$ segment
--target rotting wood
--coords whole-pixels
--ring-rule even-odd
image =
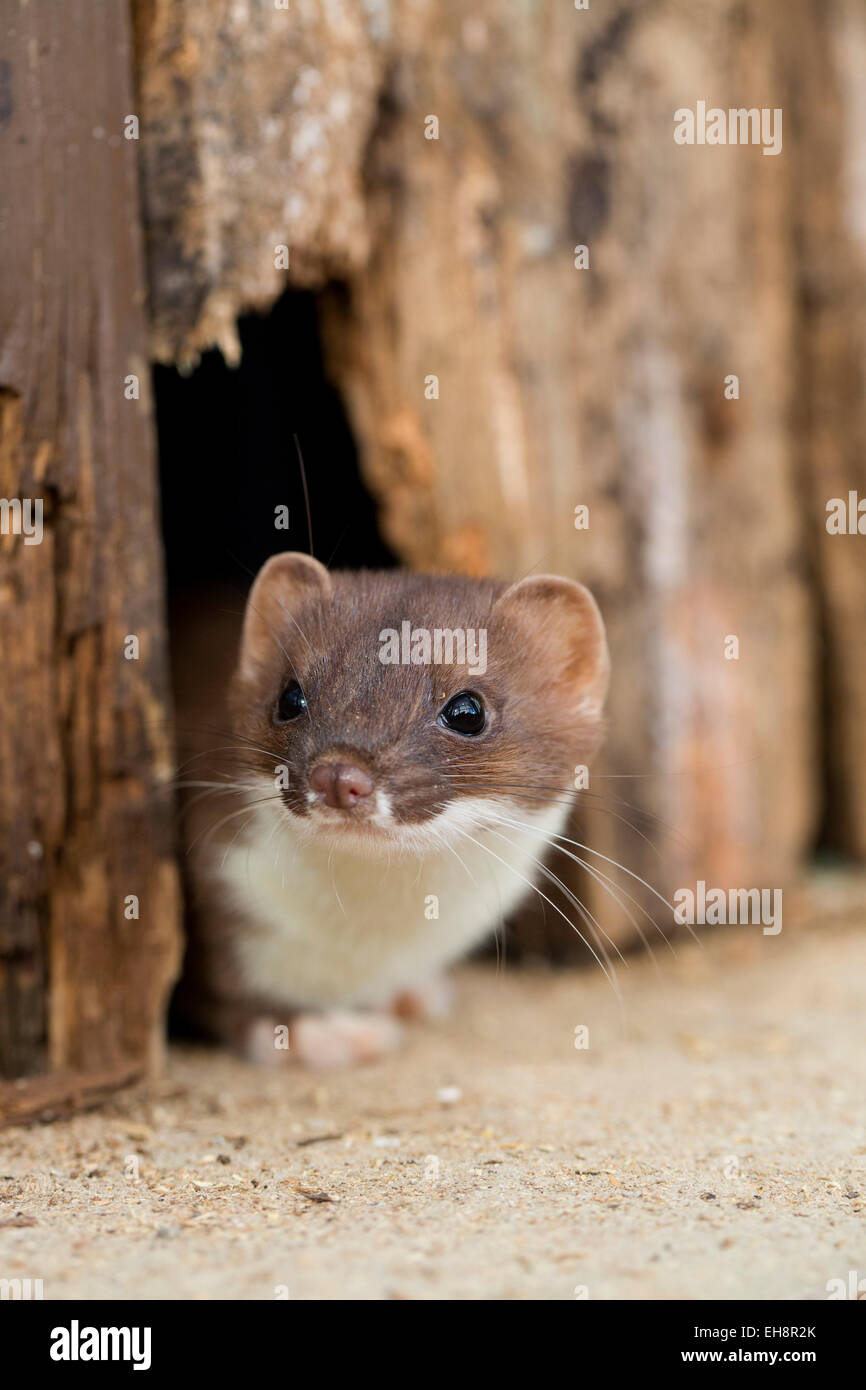
[[[57,1094],[111,1085],[88,1077],[143,1073],[160,1058],[167,993],[179,959],[179,900],[171,823],[172,766],[155,459],[150,405],[135,142],[123,139],[124,120],[133,110],[130,31],[125,5],[21,5],[2,0],[0,24],[6,40],[0,108],[4,241],[0,320],[0,495],[6,499],[38,499],[43,505],[43,536],[37,545],[7,527],[0,546],[0,1076],[64,1072]],[[13,1092],[15,1116],[26,1114],[32,1089]],[[139,660],[124,658],[130,636],[138,639]]]
[[[0,1127],[35,1122],[47,1122],[81,1111],[94,1108],[145,1079],[145,1066],[122,1066],[104,1071],[83,1073],[61,1071],[16,1082],[0,1082]]]

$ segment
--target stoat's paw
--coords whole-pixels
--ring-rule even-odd
[[[262,1015],[251,1020],[246,1026],[241,1043],[242,1054],[247,1061],[257,1065],[274,1067],[282,1065],[290,1058],[291,1054],[287,1045],[288,1037],[286,1024],[280,1024],[277,1019]]]
[[[441,975],[433,977],[423,984],[404,991],[395,996],[391,1003],[392,1010],[398,1017],[410,1019],[427,1020],[440,1020],[446,1018],[452,1010],[454,995],[453,987],[447,976]]]
[[[291,1025],[292,1056],[313,1068],[332,1069],[378,1060],[396,1050],[402,1038],[402,1029],[393,1017],[378,1013],[327,1012],[299,1014]]]

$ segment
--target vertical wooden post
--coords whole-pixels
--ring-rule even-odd
[[[827,531],[827,504],[833,499],[866,498],[866,185],[863,162],[866,122],[863,85],[866,68],[866,10],[855,0],[831,0],[806,6],[796,23],[779,12],[778,23],[790,73],[791,126],[798,152],[792,213],[798,248],[801,366],[797,438],[802,464],[805,509],[822,624],[821,670],[827,787],[826,830],[833,845],[862,860],[866,857],[866,667],[863,625],[866,608],[866,539],[859,533]]]
[[[144,1072],[158,1053],[166,995],[177,966],[179,901],[171,833],[170,781],[172,768],[154,441],[150,407],[136,159],[132,82],[129,7],[120,1],[96,5],[77,0],[26,5],[1,0],[0,159],[3,168],[0,315],[0,498],[6,501],[0,538],[0,1075],[52,1073],[52,1104],[107,1086]],[[0,1092],[0,1115],[28,1113],[27,1091]],[[43,514],[41,535],[20,533],[30,503]],[[47,1091],[34,1088],[34,1108]]]

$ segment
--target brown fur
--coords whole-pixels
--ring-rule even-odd
[[[278,764],[290,768],[290,785],[282,794],[293,816],[308,817],[308,775],[321,757],[339,758],[364,768],[389,796],[396,821],[410,826],[436,816],[452,799],[485,796],[507,798],[531,811],[572,789],[575,764],[587,763],[601,736],[608,666],[603,627],[592,597],[574,582],[541,575],[510,586],[497,581],[391,572],[330,573],[307,556],[289,553],[272,558],[259,574],[248,601],[227,714],[225,696],[232,638],[199,609],[177,633],[178,664],[187,677],[178,681],[180,743],[187,761],[181,779],[272,777]],[[234,792],[206,793],[188,808],[190,943],[181,1005],[206,1031],[231,1038],[270,1003],[244,999],[232,968],[230,942],[245,924],[221,902],[208,883],[207,862],[235,837],[244,820],[233,819],[211,835],[214,824],[244,804]],[[413,628],[488,630],[487,671],[476,676],[460,665],[391,665],[380,662],[380,633],[409,621]],[[480,736],[467,738],[439,726],[437,716],[451,696],[468,689],[483,697],[490,724]],[[309,710],[285,725],[273,719],[281,693],[293,678],[301,684]],[[199,649],[210,633],[210,654],[204,667]]]
[[[520,786],[568,789],[575,764],[587,761],[599,739],[607,665],[601,621],[586,591],[571,582],[541,575],[511,587],[491,580],[408,574],[397,571],[328,574],[305,557],[286,556],[261,574],[252,593],[246,618],[240,671],[233,686],[232,702],[238,733],[264,748],[273,748],[273,759],[260,755],[261,768],[272,775],[274,763],[288,762],[293,778],[285,800],[295,815],[306,816],[307,776],[321,755],[339,755],[373,772],[379,784],[393,796],[395,817],[410,824],[434,816],[451,797],[481,795],[498,783],[511,785],[519,801]],[[385,665],[379,659],[381,630],[399,629],[403,621],[425,628],[488,630],[487,672],[473,676],[465,666]],[[451,697],[467,688],[482,696],[490,713],[490,727],[479,737],[466,738],[439,727],[436,716]],[[275,729],[272,715],[282,690],[294,676],[308,698],[309,714]],[[589,691],[596,707],[580,714],[579,705]],[[525,804],[538,806],[535,794]]]

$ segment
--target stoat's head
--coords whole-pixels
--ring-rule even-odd
[[[536,821],[573,795],[576,767],[585,765],[601,736],[603,703],[608,681],[608,655],[601,615],[587,589],[555,575],[530,577],[510,586],[492,581],[391,572],[329,573],[320,563],[298,552],[273,556],[258,574],[247,603],[232,701],[236,730],[267,802],[301,834],[347,850],[422,853],[507,814]]]

